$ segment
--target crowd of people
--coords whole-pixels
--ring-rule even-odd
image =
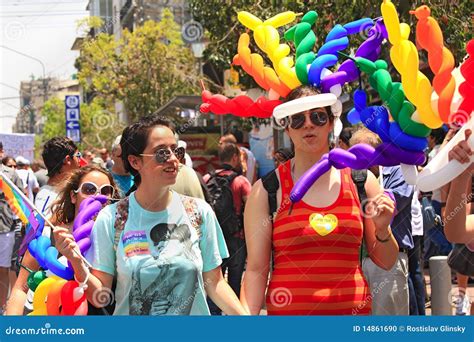
[[[424,315],[428,299],[423,271],[430,256],[449,254],[452,242],[468,244],[474,239],[474,220],[467,207],[457,211],[463,194],[470,193],[472,166],[452,182],[451,187],[423,194],[404,180],[400,167],[375,166],[365,171],[332,168],[313,184],[305,196],[289,210],[291,188],[307,170],[331,149],[335,118],[328,106],[290,115],[284,129],[293,147],[274,151],[275,170],[258,180],[256,157],[233,134],[220,137],[218,152],[220,167],[202,176],[194,170],[184,142],[180,142],[168,120],[159,116],[147,116],[125,128],[109,150],[82,151],[67,137],[54,137],[43,146],[42,161],[29,161],[22,156],[5,156],[0,144],[1,171],[35,203],[36,208],[51,219],[52,227],[45,227],[41,234],[50,237],[60,254],[67,258],[74,271],[74,279],[81,285],[85,285],[90,314],[143,315],[233,315],[260,314],[263,308],[270,315]],[[18,256],[18,249],[24,237],[25,228],[0,193],[0,306],[6,315],[22,315],[31,311],[32,292],[28,287],[29,275],[42,268],[29,252]],[[95,220],[91,235],[91,248],[82,257],[71,230],[84,199],[101,194],[109,199]],[[380,138],[365,128],[344,128],[337,146],[346,149],[357,143],[365,143],[376,147],[381,143]],[[457,274],[459,294],[455,304],[457,314],[468,314],[467,275]],[[455,134],[438,129],[431,132],[429,158],[433,158],[439,148]],[[450,153],[450,158],[467,163],[472,152],[463,140]],[[287,97],[288,101],[319,94],[315,88],[303,86],[292,91]]]

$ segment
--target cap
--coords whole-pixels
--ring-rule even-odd
[[[19,165],[30,165],[30,161],[22,156],[17,156],[15,159],[15,160],[18,166]]]

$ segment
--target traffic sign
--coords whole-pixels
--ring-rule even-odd
[[[78,95],[65,95],[66,119],[66,135],[75,142],[81,142],[80,121],[80,99]]]

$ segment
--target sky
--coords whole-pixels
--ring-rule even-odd
[[[0,24],[2,32],[0,38],[0,60],[1,64],[0,83],[0,133],[10,133],[16,115],[20,109],[19,89],[21,81],[30,80],[32,74],[37,78],[42,78],[43,72],[40,62],[11,51],[7,48],[17,50],[39,60],[44,64],[46,76],[69,80],[77,71],[74,67],[75,59],[79,52],[70,50],[75,39],[78,34],[76,21],[89,15],[85,9],[89,0],[0,0]]]

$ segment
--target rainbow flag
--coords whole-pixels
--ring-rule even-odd
[[[5,195],[5,199],[9,205],[14,214],[16,214],[25,225],[29,223],[35,232],[39,225],[37,218],[33,209],[18,193],[20,191],[17,187],[12,186],[3,179],[4,175],[0,173],[0,187]]]

